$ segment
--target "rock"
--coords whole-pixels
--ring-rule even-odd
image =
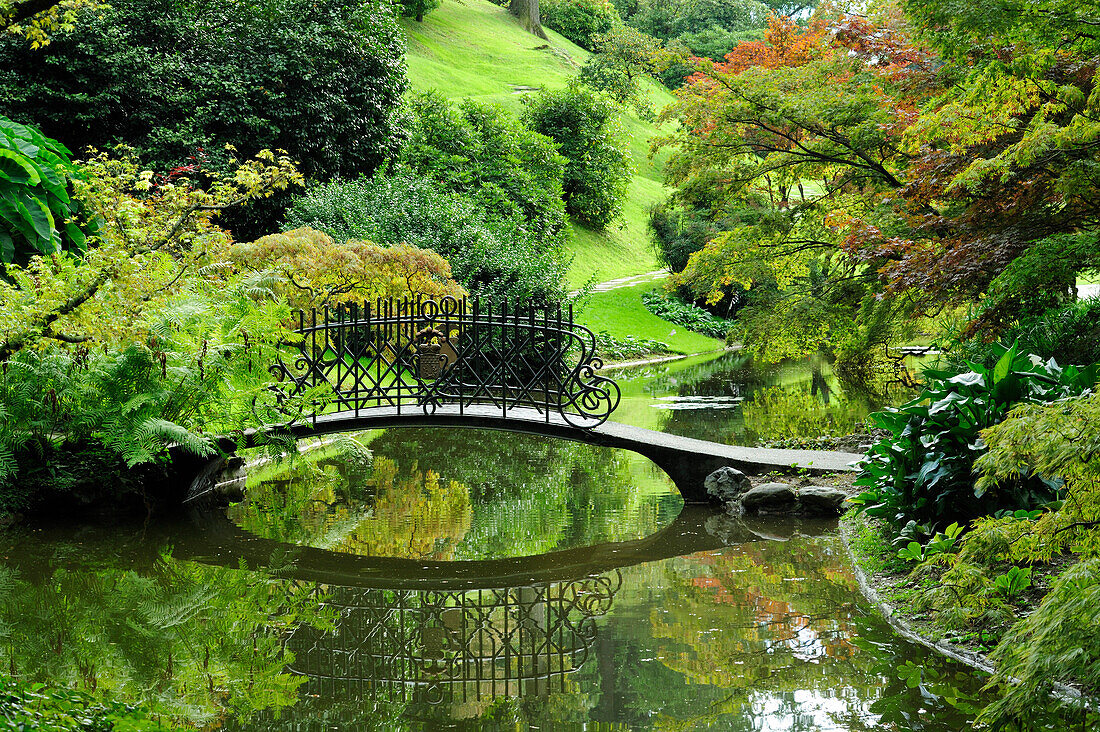
[[[729,503],[738,499],[743,494],[751,489],[751,484],[748,477],[740,471],[730,467],[722,467],[707,476],[704,485],[708,495],[723,503]]]
[[[784,483],[766,483],[751,489],[741,497],[741,503],[746,513],[753,514],[771,513],[780,514],[791,513],[799,509],[798,494],[792,486]]]
[[[808,486],[798,490],[798,495],[804,514],[814,516],[839,516],[843,511],[843,504],[847,497],[847,493],[835,488],[820,486]]]

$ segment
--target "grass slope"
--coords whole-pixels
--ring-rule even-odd
[[[688,354],[712,351],[725,347],[723,342],[691,331],[661,319],[646,310],[641,299],[641,294],[664,285],[659,282],[650,282],[630,287],[623,287],[596,294],[582,308],[575,319],[595,332],[605,331],[617,338],[632,336],[641,339],[652,339],[666,343],[674,352]]]
[[[481,102],[498,104],[518,114],[524,93],[541,86],[556,88],[564,87],[590,54],[548,29],[549,43],[523,30],[505,9],[485,0],[464,0],[446,3],[425,17],[423,24],[407,18],[402,21],[408,40],[407,62],[410,85],[417,90],[435,89],[451,99],[473,98]],[[649,140],[659,132],[655,125],[643,120],[630,111],[622,119],[623,132],[630,139],[630,151],[636,170],[629,189],[623,221],[600,233],[573,223],[570,249],[574,257],[569,276],[570,284],[577,287],[592,279],[602,281],[653,270],[658,267],[646,233],[647,210],[668,194],[660,179],[665,155],[649,160]],[[650,97],[656,110],[673,100],[667,90],[654,83],[650,85]]]

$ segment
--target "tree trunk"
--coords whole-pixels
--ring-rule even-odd
[[[541,25],[540,14],[538,0],[511,0],[508,9],[511,14],[518,19],[525,30],[543,39],[548,39]]]

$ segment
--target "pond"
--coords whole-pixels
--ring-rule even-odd
[[[741,520],[709,508],[684,506],[670,481],[650,463],[629,453],[542,438],[472,430],[404,429],[325,439],[294,464],[259,463],[249,469],[247,500],[222,513],[196,509],[175,519],[130,526],[41,525],[0,533],[0,662],[10,675],[138,699],[167,719],[234,730],[489,729],[955,730],[965,728],[983,698],[981,676],[897,637],[859,593],[834,521]],[[810,377],[794,368],[756,374],[733,354],[643,368],[623,378],[625,422],[734,441],[743,431],[736,405],[756,387]]]

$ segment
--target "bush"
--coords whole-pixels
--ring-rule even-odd
[[[82,220],[83,208],[79,200],[69,198],[71,179],[79,175],[78,169],[71,163],[69,150],[55,140],[44,137],[37,129],[18,124],[0,115],[0,262],[24,264],[32,255],[56,253],[60,251],[83,252],[86,247],[86,230],[95,228]]]
[[[1004,348],[1004,344],[1017,343],[1020,351],[1038,354],[1044,358],[1052,358],[1062,364],[1085,365],[1100,362],[1100,298],[1078,300],[1068,305],[1049,310],[1038,316],[1023,319],[1004,331],[995,344],[972,339],[951,346],[952,357],[958,360],[970,360],[989,365],[995,360],[995,353]]]
[[[609,32],[619,20],[618,12],[608,0],[544,0],[539,7],[542,23],[588,51],[594,51],[594,37]]]
[[[64,688],[48,687],[44,684],[32,684],[11,679],[0,682],[0,719],[4,720],[5,728],[13,730],[36,730],[40,732],[67,732],[81,730],[94,732],[125,729],[133,732],[176,729],[176,724],[162,722],[145,707],[100,699],[85,692]]]
[[[871,447],[855,485],[866,489],[856,500],[869,514],[884,517],[899,527],[910,520],[928,524],[960,523],[1004,509],[1029,508],[1054,499],[1060,483],[1023,471],[1015,481],[1004,480],[994,491],[975,487],[974,461],[987,451],[978,433],[1004,420],[1011,408],[1016,404],[1049,402],[1083,393],[1095,385],[1100,369],[1097,365],[1081,370],[1019,353],[1015,347],[1003,350],[993,368],[971,362],[954,371],[926,371],[927,386],[918,397],[903,406],[871,415],[873,425],[890,431],[892,435]]]
[[[566,296],[563,283],[568,263],[555,245],[542,246],[528,230],[526,221],[515,211],[508,217],[486,210],[481,199],[444,190],[434,181],[404,173],[352,181],[335,181],[313,187],[307,194],[296,199],[287,215],[288,227],[308,226],[324,231],[338,241],[367,240],[383,245],[407,244],[435,251],[450,261],[453,276],[475,295],[494,299],[529,300],[541,305],[561,302]]]
[[[322,179],[371,173],[391,151],[395,139],[393,117],[405,88],[403,41],[388,3],[361,3],[348,0],[263,0],[257,3],[181,3],[174,0],[119,0],[103,11],[83,13],[74,29],[55,33],[49,46],[34,50],[28,41],[9,35],[0,38],[0,113],[23,122],[33,120],[48,134],[74,149],[89,145],[102,148],[124,143],[134,146],[149,168],[167,170],[188,162],[189,156],[208,156],[207,166],[226,173],[231,155],[222,149],[229,142],[247,153],[263,148],[287,150],[307,177]],[[280,195],[253,213],[228,219],[238,239],[249,239],[271,232],[288,199]]]
[[[698,306],[672,297],[667,297],[655,291],[642,294],[642,300],[647,310],[660,318],[713,338],[722,339],[735,327],[734,321],[715,316]]]
[[[526,97],[523,119],[530,128],[554,140],[567,161],[563,179],[563,195],[567,211],[589,225],[601,230],[620,215],[631,176],[630,157],[617,122],[617,109],[614,103],[590,90],[577,86],[554,91],[543,89],[537,94]]]
[[[600,357],[618,361],[668,354],[672,352],[668,345],[662,342],[650,339],[640,339],[633,336],[627,336],[623,338],[617,338],[604,331],[595,334],[596,352]]]
[[[558,154],[554,141],[526,127],[500,107],[482,105],[468,99],[455,108],[440,93],[413,94],[405,110],[408,137],[401,150],[391,161],[391,170],[400,175],[407,173],[435,181],[437,191],[457,193],[469,197],[485,212],[510,220],[518,214],[525,223],[524,227],[539,247],[554,246],[559,242],[565,223],[562,182],[567,160]]]
[[[423,22],[424,16],[439,7],[441,0],[401,0],[400,4],[403,17],[412,17],[418,22]]]

